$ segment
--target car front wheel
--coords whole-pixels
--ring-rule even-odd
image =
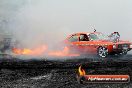
[[[99,47],[97,52],[98,56],[104,58],[108,56],[108,49],[104,47]]]
[[[122,54],[125,55],[127,54],[128,50],[122,50]]]

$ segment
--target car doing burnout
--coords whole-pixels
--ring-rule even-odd
[[[100,57],[106,57],[111,54],[122,55],[126,55],[128,51],[130,51],[132,48],[132,43],[128,41],[119,40],[120,36],[118,32],[115,32],[110,35],[111,36],[106,36],[103,34],[99,32],[90,32],[88,33],[76,33],[69,36],[68,36],[64,42],[69,49],[74,52],[79,52],[81,54],[96,54]]]

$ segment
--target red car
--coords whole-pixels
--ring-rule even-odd
[[[99,32],[91,32],[93,33],[87,32],[89,33],[76,33],[69,36],[68,36],[64,42],[69,48],[72,52],[79,52],[81,54],[96,54],[100,57],[106,57],[110,54],[114,54],[123,55],[128,54],[126,53],[132,49],[132,43],[128,41],[119,40],[120,36],[118,32],[115,32],[110,35],[111,36],[106,36],[103,34]]]

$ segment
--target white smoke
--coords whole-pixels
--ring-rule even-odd
[[[51,46],[52,44],[52,46],[60,42],[66,38],[67,34],[70,34],[71,32],[67,26],[65,26],[65,22],[61,22],[63,21],[57,17],[58,18],[54,18],[48,14],[47,15],[47,11],[43,10],[44,8],[40,1],[40,3],[35,4],[28,3],[20,9],[19,10],[16,15],[15,19],[13,21],[10,25],[12,29],[12,32],[15,38],[19,41],[22,46],[30,48],[36,47],[43,44],[47,44]]]
[[[121,38],[123,39],[132,40],[131,34],[132,30],[131,31],[132,25],[131,26],[132,20],[132,16],[131,18],[132,13],[132,9],[131,5],[132,1],[130,0],[125,1],[123,0],[108,0],[110,1],[104,0],[99,1],[97,0],[68,0],[64,1],[60,0],[30,0],[22,0],[24,1],[16,0],[11,1],[7,0],[1,0],[0,7],[0,17],[1,20],[7,20],[5,21],[0,21],[0,22],[4,22],[3,23],[1,27],[3,30],[5,29],[13,34],[14,38],[18,40],[24,47],[28,47],[31,48],[46,43],[49,45],[55,45],[55,43],[62,41],[68,35],[75,32],[86,32],[93,31],[93,30],[88,28],[93,27],[97,29],[97,31],[104,32],[105,34],[109,34],[114,31],[119,31],[117,32],[121,33]]]

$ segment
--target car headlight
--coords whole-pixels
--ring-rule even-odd
[[[132,48],[132,44],[131,43],[130,48]]]
[[[113,45],[113,49],[116,49],[118,47],[115,45]]]

